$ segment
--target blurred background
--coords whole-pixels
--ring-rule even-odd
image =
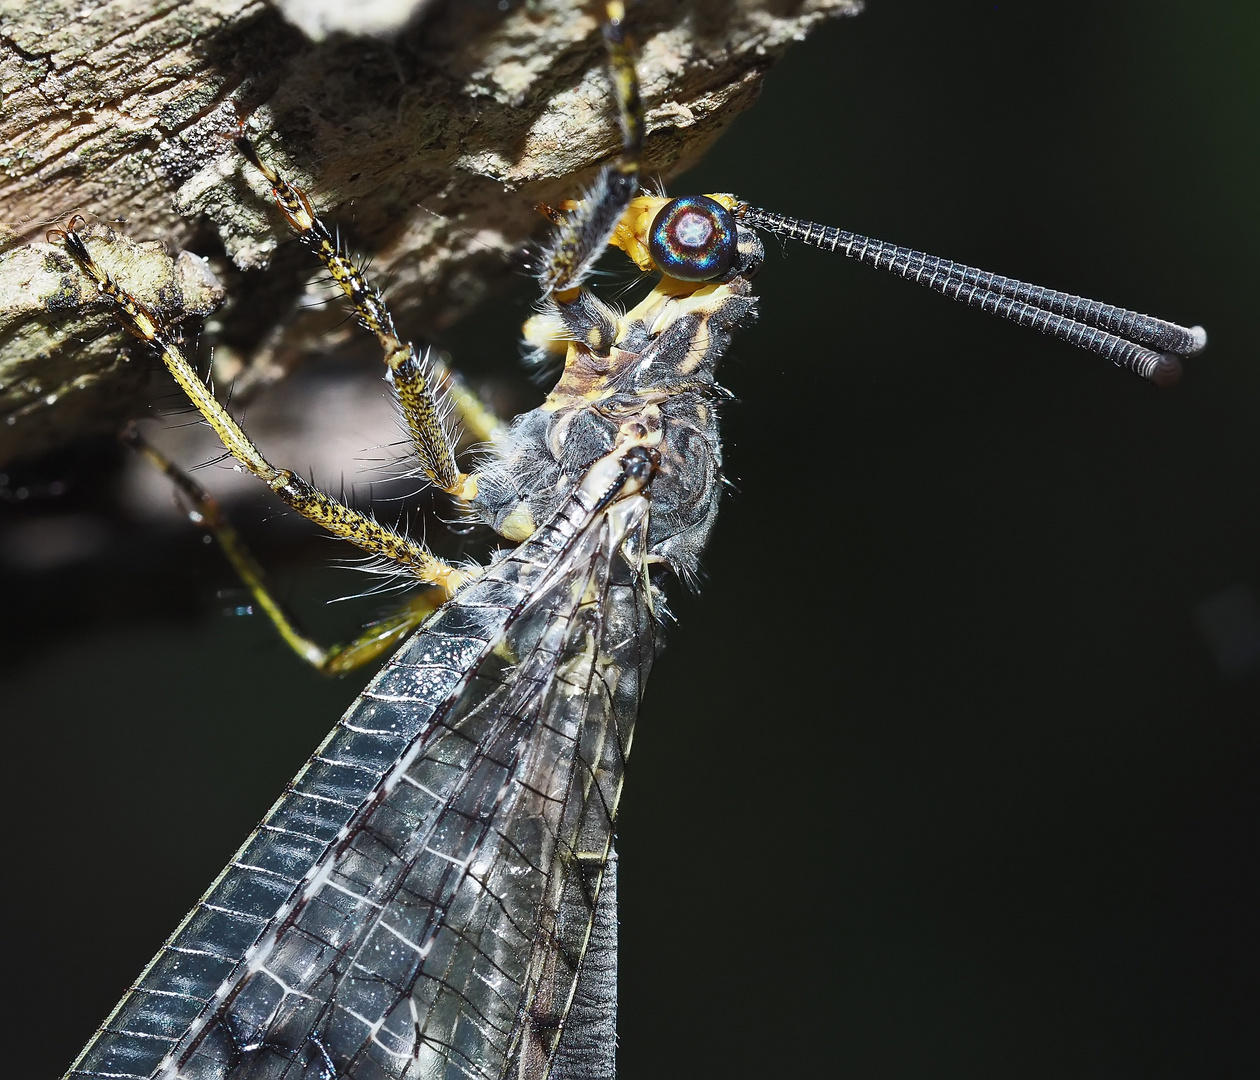
[[[677,190],[734,191],[751,202],[1207,328],[1211,344],[1175,389],[1160,391],[1089,356],[845,260],[768,239],[760,324],[738,337],[722,375],[739,400],[727,409],[728,497],[696,597],[674,590],[677,625],[649,686],[622,802],[620,1076],[1253,1077],[1260,1066],[1260,795],[1260,366],[1253,315],[1260,292],[1260,9],[1249,3],[1162,0],[871,0],[863,16],[830,25],[787,54],[757,104]],[[1,710],[7,721],[8,957],[18,1007],[6,1011],[6,1057],[16,1076],[57,1076],[368,678],[323,681],[288,655],[264,621],[231,614],[247,602],[219,554],[160,499],[136,494],[134,474],[107,443],[6,473],[0,510]],[[380,611],[379,601],[324,602],[364,588],[363,579],[326,565],[346,553],[259,500],[231,504],[237,522],[313,630],[332,641]],[[280,429],[315,410],[362,417],[339,436],[347,484],[372,478],[382,386],[374,370],[361,385],[325,362],[250,409],[275,411]],[[514,337],[535,295],[527,283],[439,342],[478,378],[513,367]],[[488,387],[506,408],[529,407],[534,389],[512,380]],[[469,543],[428,525],[429,540],[449,555]],[[198,473],[216,491],[230,474],[223,467]]]

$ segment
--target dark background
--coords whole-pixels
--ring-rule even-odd
[[[1209,328],[1211,347],[1175,390],[1159,391],[1092,358],[835,257],[769,241],[760,325],[738,339],[723,375],[740,400],[727,411],[728,467],[734,484],[708,557],[701,596],[674,596],[679,618],[643,709],[622,808],[622,1077],[832,1075],[860,1078],[1260,1076],[1257,829],[1260,752],[1260,366],[1257,362],[1260,16],[1255,4],[1135,0],[987,3],[872,0],[866,15],[829,26],[789,53],[761,99],[681,189],[733,190],[750,201]],[[8,565],[3,580],[8,849],[6,1067],[15,1077],[57,1076],[354,695],[362,680],[327,684],[288,657],[262,620],[222,617],[234,594],[230,572],[193,532],[154,535],[119,518],[107,488],[80,490],[68,504],[107,558],[64,562],[40,573]],[[286,547],[244,511],[242,523],[289,593],[337,596],[362,586],[304,563],[331,546]],[[457,355],[513,356],[512,329],[530,310],[525,290],[449,341]],[[303,612],[330,638],[374,610],[313,602]],[[6,529],[30,522],[26,508],[8,504]]]

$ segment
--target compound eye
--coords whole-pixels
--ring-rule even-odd
[[[654,262],[665,275],[685,282],[702,282],[720,278],[729,270],[735,259],[737,242],[735,221],[732,213],[714,199],[702,195],[679,197],[666,204],[657,215],[650,230],[648,248]]]

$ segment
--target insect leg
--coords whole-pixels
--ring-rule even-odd
[[[456,465],[454,441],[446,425],[447,408],[456,408],[472,419],[478,437],[493,438],[495,431],[488,412],[460,382],[458,389],[447,368],[439,375],[431,361],[418,353],[413,345],[400,339],[391,314],[379,289],[370,282],[315,212],[306,193],[289,182],[259,155],[250,140],[241,133],[233,140],[239,152],[266,178],[276,203],[299,240],[318,257],[351,304],[358,322],[377,338],[421,471],[431,483],[458,498],[464,498],[467,477]],[[441,393],[443,383],[454,393]]]
[[[443,589],[430,589],[410,599],[404,606],[369,625],[351,641],[324,647],[302,633],[289,613],[273,594],[264,571],[211,494],[195,480],[143,437],[132,424],[119,435],[121,441],[163,472],[188,502],[192,519],[214,536],[227,559],[262,611],[273,623],[284,642],[302,659],[325,674],[342,674],[370,662],[392,648],[433,612],[448,597]]]
[[[264,481],[294,510],[336,535],[373,554],[382,555],[422,581],[442,587],[449,595],[470,575],[445,563],[416,541],[376,522],[372,517],[348,507],[286,469],[278,469],[265,458],[200,377],[173,336],[141,302],[118,285],[94,259],[76,228],[80,219],[71,219],[65,229],[50,231],[49,241],[62,242],[84,271],[97,283],[98,291],[114,303],[116,316],[125,328],[154,348],[192,403],[220,437],[224,445],[244,467]]]
[[[538,264],[538,276],[545,294],[563,307],[576,299],[577,290],[607,246],[631,200],[637,193],[645,130],[645,118],[633,57],[624,35],[625,4],[617,0],[607,3],[603,31],[622,132],[622,149],[616,161],[604,168],[580,201],[563,214],[541,207],[558,225]]]
[[[476,442],[497,445],[506,433],[508,426],[467,384],[461,375],[435,355],[430,354],[428,362],[432,379],[439,392],[449,401],[460,422],[464,435]]]

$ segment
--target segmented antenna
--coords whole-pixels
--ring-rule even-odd
[[[848,231],[790,217],[741,203],[736,214],[745,224],[844,255],[925,286],[948,297],[1093,352],[1163,387],[1176,382],[1181,373],[1180,357],[1192,356],[1205,348],[1207,336],[1203,327],[1186,327],[1121,308],[1008,278],[898,245],[872,239]]]

